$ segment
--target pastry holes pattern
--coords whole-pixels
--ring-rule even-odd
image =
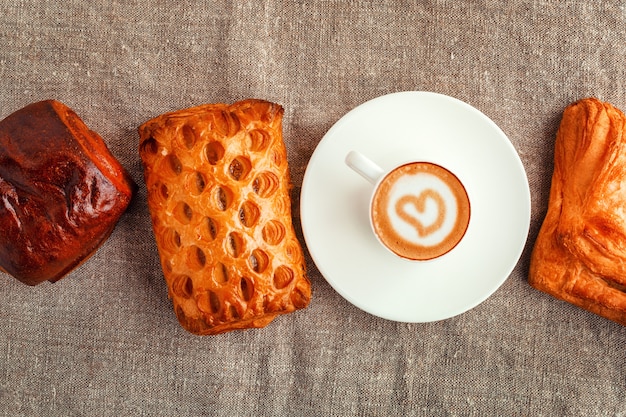
[[[163,235],[163,240],[162,244],[165,249],[170,252],[176,252],[181,246],[181,239],[180,235],[176,230],[171,228],[164,229]]]
[[[160,195],[163,200],[167,200],[169,197],[169,190],[166,184],[161,184],[159,188],[159,193]]]
[[[244,156],[238,156],[229,164],[229,174],[234,180],[239,181],[244,180],[247,176],[251,170],[252,165],[250,159]]]
[[[216,221],[211,217],[205,217],[204,220],[203,229],[201,232],[202,236],[206,236],[209,240],[214,241],[217,236],[218,230],[218,225]]]
[[[290,206],[290,202],[288,198],[286,197],[282,197],[280,198],[276,198],[275,205],[276,210],[279,212],[284,212],[288,210]]]
[[[196,171],[189,176],[187,186],[188,189],[192,195],[197,196],[201,194],[205,190],[206,186],[206,179],[202,173]]]
[[[295,275],[293,270],[287,266],[281,265],[275,270],[273,278],[273,283],[274,287],[278,289],[282,289],[286,287],[290,284],[293,279]]]
[[[243,299],[247,302],[251,300],[254,293],[254,287],[252,282],[250,278],[246,277],[242,277],[240,281],[240,286],[241,292]]]
[[[221,302],[218,295],[214,292],[209,290],[209,291],[198,298],[197,303],[198,308],[203,312],[209,314],[216,314],[220,312],[221,308]]]
[[[217,284],[222,285],[228,282],[229,278],[229,273],[227,267],[223,263],[219,262],[214,266],[214,267],[212,272],[213,278]]]
[[[267,149],[270,143],[270,137],[268,132],[264,130],[258,129],[252,129],[246,136],[246,146],[250,151],[255,152],[261,152]]]
[[[262,274],[266,270],[269,265],[269,257],[267,253],[262,250],[257,248],[253,250],[249,258],[249,264],[252,270],[257,273]]]
[[[240,129],[240,122],[238,117],[234,114],[228,111],[219,111],[214,114],[214,126],[217,131],[224,136],[232,136],[236,134]]]
[[[221,143],[216,141],[212,141],[205,146],[204,150],[206,158],[209,164],[214,165],[221,161],[224,156],[225,150]]]
[[[167,201],[169,196],[169,192],[167,187],[164,183],[156,182],[151,188],[148,192],[148,200],[150,204],[154,203],[155,204],[163,206]]]
[[[280,221],[276,220],[271,220],[265,224],[262,230],[262,236],[264,241],[270,245],[278,245],[282,241],[285,236],[286,232],[286,228]]]
[[[286,243],[284,248],[286,256],[287,256],[288,260],[294,263],[297,263],[302,261],[302,254],[298,243],[292,240],[287,243]]]
[[[192,149],[195,145],[197,138],[196,134],[194,130],[191,126],[187,125],[184,125],[181,130],[182,130],[182,137],[183,145],[188,149]]]
[[[279,152],[273,151],[271,155],[271,159],[276,166],[278,166],[282,165],[283,161],[282,155]]]
[[[240,208],[239,213],[239,218],[242,225],[249,228],[254,227],[257,223],[259,219],[260,215],[260,210],[258,206],[253,202],[248,200],[243,202]]]
[[[183,169],[183,165],[177,156],[173,154],[168,154],[164,159],[164,170],[169,174],[177,176],[181,174]]]
[[[229,305],[229,310],[230,314],[233,319],[237,319],[241,318],[241,315],[235,306],[231,305],[230,307]]]
[[[205,267],[206,263],[206,256],[204,252],[200,247],[194,245],[189,248],[188,252],[188,263],[191,269],[195,271],[201,270]]]
[[[214,219],[210,217],[206,217],[204,221],[204,225],[203,226],[205,230],[202,231],[202,235],[207,237],[212,241],[216,239],[218,232],[218,224]]]
[[[303,308],[307,306],[308,301],[308,297],[303,293],[301,289],[296,287],[293,291],[291,295],[291,298],[292,302],[297,309]]]
[[[253,191],[258,195],[263,198],[267,198],[276,192],[279,186],[279,180],[277,175],[270,171],[261,172],[253,181],[252,184]]]
[[[214,188],[213,195],[213,201],[217,210],[222,211],[226,211],[230,206],[233,200],[233,193],[228,187],[219,185]]]
[[[236,258],[240,256],[245,250],[245,242],[241,234],[237,232],[232,232],[227,236],[226,243],[226,250],[231,256]]]
[[[216,314],[220,312],[221,308],[221,302],[218,296],[215,292],[211,291],[208,291],[208,295],[209,301],[210,311],[214,314]]]
[[[157,141],[153,137],[149,137],[149,138],[142,142],[141,146],[140,147],[140,152],[144,155],[148,155],[153,156],[157,154],[158,150],[158,145]]]
[[[186,299],[190,298],[193,292],[193,283],[191,278],[187,275],[178,275],[173,281],[172,287],[172,291],[175,295]]]
[[[173,214],[174,218],[183,225],[188,225],[191,221],[193,216],[193,212],[190,206],[185,202],[182,201],[177,203],[174,209]]]

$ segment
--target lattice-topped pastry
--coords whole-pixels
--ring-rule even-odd
[[[294,230],[291,215],[290,182],[285,145],[282,140],[282,123],[283,109],[279,105],[259,100],[246,100],[232,104],[208,104],[162,115],[140,126],[140,153],[143,163],[150,212],[162,267],[176,315],[184,328],[195,334],[215,334],[231,330],[266,326],[275,316],[306,307],[310,299],[310,285],[306,276],[303,252]]]

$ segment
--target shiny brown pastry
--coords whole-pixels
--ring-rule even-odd
[[[626,141],[625,130],[626,118],[622,112],[610,104],[591,98],[575,102],[566,108],[556,137],[554,167],[547,215],[542,226],[532,254],[529,281],[533,287],[619,323],[626,324]]]
[[[92,255],[107,238],[130,202],[134,184],[124,169],[111,154],[100,136],[88,128],[74,111],[58,101],[50,100],[31,104],[13,113],[0,122],[0,269],[29,285],[35,285],[47,280],[56,282]]]
[[[231,105],[209,104],[162,115],[140,126],[140,154],[143,162],[149,207],[162,267],[176,315],[184,328],[195,334],[216,334],[231,330],[265,326],[279,314],[288,313],[308,305],[311,291],[305,272],[304,256],[292,224],[289,176],[286,149],[282,139],[282,122],[283,110],[279,105],[259,100],[246,100]]]

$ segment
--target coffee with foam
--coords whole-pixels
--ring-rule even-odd
[[[375,231],[381,242],[393,252],[402,257],[413,260],[427,260],[436,258],[452,250],[463,237],[468,227],[470,215],[470,202],[465,188],[456,176],[446,169],[436,164],[425,162],[416,162],[403,165],[395,169],[385,176],[375,191],[372,202],[371,219]]]

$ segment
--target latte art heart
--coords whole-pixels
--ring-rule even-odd
[[[410,224],[417,230],[418,235],[424,237],[429,235],[441,228],[444,222],[446,214],[446,204],[442,196],[436,190],[430,189],[426,189],[417,196],[413,195],[405,195],[398,200],[395,206],[396,212],[401,219]],[[424,216],[416,216],[413,212],[408,210],[408,206],[414,207],[418,214],[423,214],[426,210],[426,205],[428,198],[435,202],[436,217],[434,221],[429,223],[424,224],[422,220]]]
[[[455,175],[439,165],[423,162],[405,164],[395,169],[382,180],[374,194],[371,214],[373,227],[380,241],[392,251],[402,257],[419,260],[430,259],[440,256],[455,247],[464,235],[469,223],[470,211],[469,199],[464,187]]]

